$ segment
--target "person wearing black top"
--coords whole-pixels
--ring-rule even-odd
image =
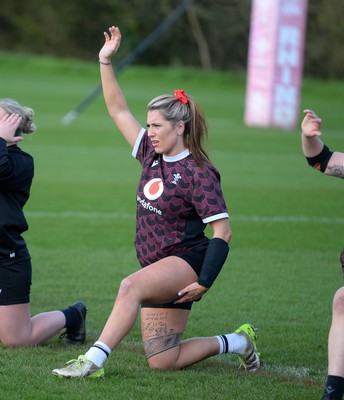
[[[15,347],[36,345],[45,342],[65,327],[65,332],[61,334],[67,344],[83,344],[85,339],[85,322],[87,309],[84,303],[80,301],[76,302],[66,309],[46,312],[31,317],[30,310],[30,292],[32,275],[30,254],[22,234],[29,228],[22,209],[30,197],[30,190],[34,174],[34,162],[32,156],[20,149],[17,144],[23,140],[23,134],[29,134],[35,132],[36,126],[33,121],[33,110],[28,107],[24,107],[14,100],[10,99],[0,99],[0,322],[0,343],[6,347]]]

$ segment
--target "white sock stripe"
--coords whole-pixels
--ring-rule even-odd
[[[222,336],[223,335],[214,336],[217,338],[217,339],[219,343],[220,348],[219,350],[219,354],[223,354],[224,352],[224,344],[225,346],[224,340]]]
[[[105,343],[98,340],[98,341],[95,342],[94,345],[98,345],[99,346],[103,349],[108,353],[111,354],[111,348],[105,344]]]
[[[105,353],[107,357],[111,354],[110,353],[100,345],[99,344],[95,344],[91,347],[97,348],[104,352]]]
[[[221,335],[221,336],[223,339],[225,347],[224,348],[224,353],[228,353],[228,340],[226,336],[227,335]]]

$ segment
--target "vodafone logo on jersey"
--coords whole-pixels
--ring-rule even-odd
[[[159,178],[155,178],[151,180],[144,186],[144,187],[143,191],[146,198],[150,200],[155,200],[160,197],[163,192],[163,183],[161,179]]]

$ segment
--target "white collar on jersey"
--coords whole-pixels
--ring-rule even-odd
[[[188,149],[187,149],[182,152],[174,156],[167,156],[163,154],[163,160],[167,162],[175,162],[181,160],[185,158],[190,154],[190,150]]]

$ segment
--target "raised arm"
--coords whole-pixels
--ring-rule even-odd
[[[105,42],[99,53],[100,72],[104,97],[108,112],[120,131],[131,147],[134,147],[135,142],[141,128],[141,126],[131,113],[128,106],[125,98],[115,76],[111,63],[112,58],[117,52],[121,42],[121,35],[120,30],[116,27],[113,26],[109,28],[109,34],[104,31]]]
[[[310,166],[317,170],[329,175],[341,178],[344,178],[344,153],[330,151],[320,138],[322,133],[321,130],[322,119],[317,116],[314,111],[308,109],[304,110],[305,115],[301,125],[302,133],[302,150]]]

